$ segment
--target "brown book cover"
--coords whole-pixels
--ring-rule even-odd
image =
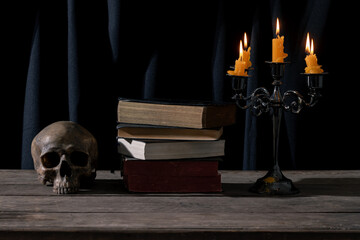
[[[216,176],[159,176],[155,175],[151,176],[143,175],[124,175],[124,182],[125,186],[130,192],[157,193],[177,193],[214,192],[222,192],[221,175],[219,174]]]
[[[147,161],[124,157],[122,163],[122,174],[125,175],[158,176],[218,176],[218,162],[222,159],[218,158],[190,159],[188,160],[157,160]]]
[[[119,98],[118,102],[117,117],[118,122],[123,123],[143,124],[165,126],[192,128],[212,128],[230,125],[235,123],[236,117],[236,107],[234,103],[224,104],[205,103],[182,102],[175,102],[135,100]]]
[[[222,136],[223,132],[223,127],[207,129],[182,128],[176,127],[169,127],[149,125],[131,124],[118,124],[117,129],[118,133],[117,136],[122,138],[143,139],[152,139],[175,140],[218,140]]]

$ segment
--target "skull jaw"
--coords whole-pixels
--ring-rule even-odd
[[[97,172],[76,174],[75,172],[72,173],[75,174],[70,177],[66,176],[62,177],[59,175],[52,179],[54,180],[47,179],[47,181],[52,182],[53,182],[53,192],[57,194],[73,194],[78,192],[80,187],[86,188],[90,188],[93,186],[96,175],[96,173]]]
[[[78,188],[74,187],[67,187],[69,188],[63,187],[55,187],[54,185],[53,192],[59,195],[64,194],[73,194],[78,192]]]
[[[61,176],[57,176],[54,180],[53,187],[53,192],[59,194],[70,194],[77,193],[79,189],[80,184],[79,183],[78,177],[70,177],[66,176],[62,177]]]

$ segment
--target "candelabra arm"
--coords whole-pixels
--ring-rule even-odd
[[[294,113],[299,113],[302,109],[306,103],[303,96],[297,91],[293,90],[289,90],[284,93],[283,102],[283,107],[286,111],[290,111]],[[289,98],[294,100],[289,103],[288,105],[287,103]]]
[[[251,95],[252,97],[255,96],[264,96],[269,98],[270,96],[270,92],[269,94],[268,90],[263,87],[259,87],[261,88],[256,88]]]
[[[237,100],[236,101],[237,106],[242,109],[246,109],[251,108],[253,114],[257,116],[261,115],[264,112],[268,112],[270,107],[269,105],[270,101],[270,95],[268,91],[264,88],[260,87],[261,88],[256,88],[250,96],[244,96],[242,92],[234,95],[233,99]]]
[[[252,112],[255,116],[259,116],[260,115],[264,112],[268,112],[270,110],[271,98],[270,94],[265,88],[261,87],[260,88],[256,88],[250,96],[250,105]]]
[[[307,100],[297,91],[293,90],[289,90],[284,93],[283,102],[283,106],[286,111],[290,111],[297,114],[301,111],[304,106],[308,107],[312,107],[315,106],[319,99],[320,99],[321,95],[316,89],[310,89],[309,95],[310,97],[309,101],[305,101]],[[293,101],[289,100],[287,99],[293,99]],[[287,102],[291,101],[289,104]]]
[[[307,107],[312,107],[316,105],[319,100],[321,96],[321,94],[317,91],[314,89],[310,89],[310,91],[308,95],[310,96],[310,101],[307,103],[306,104]]]
[[[248,109],[251,105],[252,104],[247,105],[247,101],[252,97],[250,96],[247,97],[245,96],[241,93],[239,94],[235,94],[233,97],[233,98],[235,101],[236,105],[240,108],[244,110]]]

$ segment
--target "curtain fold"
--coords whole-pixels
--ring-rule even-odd
[[[16,68],[26,78],[18,80],[26,83],[21,91],[17,91],[18,98],[24,100],[23,108],[16,110],[23,120],[12,123],[14,127],[21,130],[22,145],[13,161],[21,162],[21,168],[33,168],[30,147],[33,137],[43,128],[54,121],[71,120],[79,123],[93,133],[99,142],[100,168],[118,168],[115,137],[117,97],[141,98],[148,99],[157,98],[191,100],[210,100],[216,102],[231,102],[232,93],[230,80],[225,73],[238,57],[239,42],[245,31],[250,39],[251,59],[254,68],[251,72],[247,91],[249,95],[257,86],[272,90],[269,66],[264,62],[271,59],[271,40],[274,36],[276,16],[281,20],[281,35],[285,35],[285,51],[289,54],[282,91],[297,90],[306,96],[306,86],[300,73],[305,69],[304,50],[306,32],[310,32],[315,41],[315,50],[320,64],[332,74],[324,90],[324,101],[330,101],[330,96],[339,87],[335,82],[339,77],[352,76],[352,71],[343,71],[337,68],[332,57],[330,46],[338,41],[332,37],[335,31],[331,24],[341,22],[349,25],[354,15],[348,7],[331,0],[287,1],[283,0],[251,1],[175,1],[171,2],[149,1],[141,3],[117,0],[98,1],[92,0],[84,2],[74,0],[51,2],[38,0],[28,11],[37,11],[37,18],[27,31],[31,36],[18,41],[30,46],[28,66]],[[305,110],[298,115],[285,113],[282,121],[280,141],[280,164],[287,168],[337,168],[336,163],[329,164],[318,157],[322,154],[326,157],[343,154],[339,149],[331,154],[323,152],[326,146],[335,146],[334,139],[343,133],[333,128],[333,138],[327,138],[328,129],[319,122],[330,116],[330,106],[322,102],[313,109]],[[235,169],[266,169],[272,162],[272,137],[271,118],[268,113],[256,118],[248,111],[238,110],[236,124],[225,129],[227,148],[223,167]],[[332,118],[350,129],[346,116],[337,115]],[[349,160],[343,163],[344,168],[355,167],[354,163]],[[344,143],[340,143],[349,155],[352,148]],[[1,161],[0,167],[17,166]],[[310,154],[307,150],[315,152],[320,148],[323,153]],[[350,56],[349,51],[342,51],[346,58]],[[339,96],[346,96],[345,91],[340,91]],[[13,6],[14,12],[18,6]]]
[[[32,139],[41,129],[39,116],[40,114],[40,108],[39,103],[40,99],[40,65],[38,64],[40,60],[40,34],[39,15],[39,11],[36,18],[33,40],[30,54],[29,67],[27,77],[25,92],[24,110],[22,139],[21,164],[21,169],[33,169],[34,167],[33,162],[29,157],[31,154],[30,148]]]
[[[78,57],[79,53],[78,48],[78,39],[77,35],[79,30],[77,24],[76,15],[77,11],[76,6],[76,1],[72,0],[68,0],[67,3],[67,58],[68,58],[67,62],[67,66],[68,76],[67,74],[68,85],[69,119],[70,121],[79,122],[79,112],[78,112],[80,97],[79,68],[79,61]]]
[[[219,1],[217,12],[217,20],[215,28],[214,46],[213,55],[212,71],[213,93],[213,101],[220,102],[224,101],[224,72],[226,72],[225,65],[226,40],[226,34],[224,14],[224,5],[222,1]]]
[[[119,52],[120,32],[120,1],[116,0],[108,0],[107,3],[108,7],[107,12],[108,10],[108,29],[109,37],[112,53],[112,58],[113,62],[117,62],[119,58]]]

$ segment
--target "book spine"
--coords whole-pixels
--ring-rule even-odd
[[[216,176],[204,177],[197,177],[187,176],[183,177],[169,176],[152,176],[130,175],[124,175],[124,180],[125,186],[129,191],[134,192],[158,192],[156,193],[165,192],[180,193],[203,192],[222,192],[221,178],[220,174]]]
[[[166,126],[196,128],[198,129],[203,128],[200,117],[201,118],[200,114],[202,110],[202,107],[198,106],[165,105],[153,104],[150,103],[146,104],[141,104],[134,102],[125,102],[119,101],[118,106],[118,122],[138,124],[144,124]]]
[[[151,176],[155,175],[160,176],[218,176],[218,161],[196,160],[198,161],[185,161],[181,160],[177,161],[176,160],[164,161],[163,160],[159,161],[127,160],[123,160],[123,169],[124,175],[134,175]]]
[[[207,128],[219,127],[234,124],[236,119],[236,105],[234,104],[219,105],[211,104],[199,104],[195,105],[187,104],[172,104],[136,101],[127,101],[123,99],[119,99],[117,113],[118,122],[123,123],[144,124],[165,126],[194,128],[198,129]]]
[[[223,127],[210,129],[199,129],[187,128],[169,127],[149,125],[136,125],[135,127],[128,127],[119,123],[118,128],[118,132],[117,137],[125,138],[138,139],[148,139],[171,140],[206,140],[204,141],[218,140],[222,135],[223,131]],[[141,126],[137,128],[136,126]]]

